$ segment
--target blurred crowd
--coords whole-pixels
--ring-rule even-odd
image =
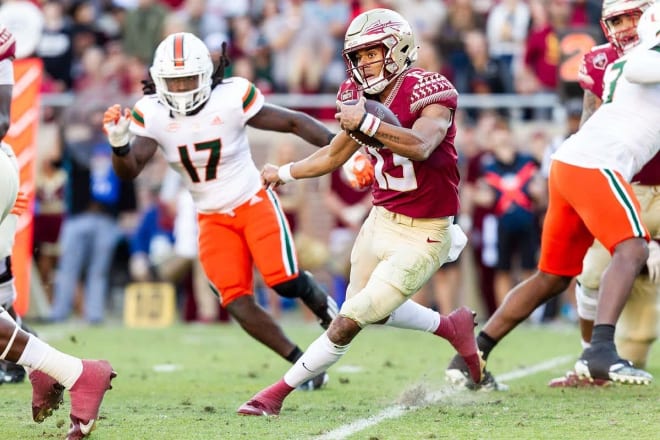
[[[165,35],[183,30],[194,33],[206,43],[217,61],[225,41],[232,62],[225,76],[238,75],[251,80],[266,94],[334,95],[346,74],[341,52],[346,25],[359,13],[378,6],[398,10],[412,25],[421,48],[418,65],[447,75],[461,94],[520,94],[555,93],[569,99],[562,84],[572,78],[562,76],[561,37],[577,29],[592,35],[595,43],[604,41],[599,25],[601,2],[588,0],[75,0],[33,1],[43,11],[43,32],[34,54],[44,61],[43,94],[68,93],[74,97],[70,106],[44,106],[42,130],[48,133],[39,144],[35,240],[35,260],[51,307],[46,318],[58,322],[78,316],[90,323],[103,323],[113,291],[133,281],[164,280],[177,284],[186,320],[212,321],[225,318],[221,309],[207,290],[196,261],[194,220],[180,218],[182,212],[191,212],[184,193],[166,172],[165,161],[155,160],[136,182],[117,182],[110,173],[110,150],[101,128],[102,111],[115,102],[130,107],[141,91],[155,48]],[[575,129],[581,111],[578,100],[567,100],[567,120],[550,120],[545,113],[529,110],[522,124],[512,122],[505,111],[469,109],[456,115],[460,128],[456,144],[461,157],[463,213],[456,219],[471,236],[471,247],[459,261],[443,269],[418,299],[446,313],[464,300],[459,297],[469,288],[477,292],[484,318],[490,314],[513,282],[535,266],[540,223],[545,205],[543,162],[549,148]],[[315,272],[340,301],[345,288],[348,250],[370,203],[368,192],[354,190],[339,171],[326,179],[307,183],[303,190],[287,186],[281,196],[291,214],[303,265]],[[529,162],[532,172],[521,191],[530,199],[525,211],[509,217],[497,207],[504,192],[498,178]],[[255,136],[256,160],[284,163],[301,156],[310,149]],[[282,304],[274,304],[270,295],[258,286],[263,302],[278,311]],[[313,109],[313,115],[330,120],[335,109]],[[557,308],[545,313],[550,320],[558,315]],[[519,246],[521,236],[530,237],[523,247]],[[571,305],[567,303],[565,315],[572,317]]]

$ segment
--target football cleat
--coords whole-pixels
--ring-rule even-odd
[[[475,383],[471,377],[464,359],[460,355],[456,355],[452,360],[445,372],[446,381],[454,385],[466,388],[473,391],[484,391],[488,392],[493,391],[508,391],[508,386],[507,385],[497,381],[490,371],[483,369],[481,382]]]
[[[593,380],[598,379],[627,384],[632,384],[647,385],[652,381],[653,377],[651,374],[641,369],[635,368],[631,362],[620,358],[615,349],[603,348],[593,346],[584,350],[582,355],[576,363],[574,368],[577,375],[581,377]]]
[[[271,386],[258,393],[250,400],[239,407],[237,413],[242,415],[263,416],[277,416],[281,412],[282,400],[276,397],[271,394]]]
[[[42,423],[46,418],[52,415],[53,411],[58,409],[63,402],[64,387],[53,378],[38,370],[34,370],[29,375],[29,379],[32,385],[32,408],[33,420],[38,423]]]
[[[295,388],[300,391],[312,391],[320,389],[328,383],[329,379],[329,375],[325,372],[322,373]]]
[[[24,381],[26,376],[26,372],[24,368],[20,365],[4,360],[0,361],[0,383],[20,383]]]
[[[466,370],[475,384],[481,382],[485,363],[478,349],[474,333],[475,321],[476,313],[466,307],[462,307],[448,314],[447,318],[451,322],[454,329],[454,335],[447,339],[463,359]]]
[[[111,382],[116,376],[109,362],[102,360],[83,360],[83,370],[81,375],[74,384],[70,391],[71,399],[71,425],[66,440],[78,440],[88,436],[95,427],[100,406],[106,391],[112,389]]]
[[[574,371],[568,371],[564,376],[552,379],[548,384],[549,387],[554,388],[574,388],[597,387],[609,386],[612,383],[608,380],[602,379],[592,379],[579,375]]]

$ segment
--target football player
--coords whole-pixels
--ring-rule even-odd
[[[409,23],[396,12],[386,9],[372,9],[357,16],[350,24],[346,33],[343,53],[349,76],[338,92],[339,110],[336,116],[343,130],[325,147],[303,160],[280,167],[268,165],[261,171],[265,184],[282,184],[294,179],[320,176],[340,167],[361,147],[347,132],[360,132],[362,138],[384,144],[382,148],[367,147],[368,153],[376,171],[373,189],[373,207],[359,233],[352,250],[350,277],[345,302],[329,329],[315,341],[281,380],[260,392],[238,409],[240,415],[278,415],[285,397],[300,384],[337,362],[348,350],[352,341],[369,324],[381,324],[431,333],[448,340],[466,362],[475,381],[480,381],[482,364],[474,338],[474,313],[465,306],[444,316],[410,299],[444,263],[456,258],[466,241],[457,226],[451,226],[459,208],[457,154],[454,145],[456,129],[454,122],[458,94],[452,84],[441,74],[413,67],[418,49]],[[365,110],[365,98],[380,102],[395,114],[401,126],[386,122]],[[344,104],[358,99],[358,103]]]
[[[479,348],[487,358],[498,342],[532,313],[535,308],[564,291],[575,276],[582,272],[584,257],[595,239],[599,240],[612,256],[610,263],[603,273],[599,288],[590,347],[585,348],[575,365],[576,374],[587,379],[636,384],[648,384],[652,379],[652,375],[619,356],[614,340],[615,325],[630,294],[635,279],[648,260],[650,234],[642,222],[639,203],[629,182],[640,169],[656,155],[660,147],[660,135],[657,129],[657,121],[660,116],[660,43],[658,35],[660,28],[660,3],[645,10],[639,21],[640,48],[627,53],[608,67],[604,77],[603,103],[574,135],[565,140],[553,156],[549,176],[549,203],[543,226],[540,262],[536,273],[513,288],[477,337]],[[454,358],[447,371],[448,379],[466,383],[468,376],[460,359]]]
[[[607,0],[603,2],[601,25],[609,42],[595,47],[583,57],[579,73],[580,84],[584,91],[581,125],[601,106],[603,93],[603,78],[606,68],[638,45],[637,24],[643,12],[653,2],[647,1]],[[649,243],[648,272],[638,276],[633,284],[632,291],[617,324],[615,338],[620,355],[644,369],[652,343],[657,339],[660,289],[660,247],[656,240]],[[610,261],[609,253],[597,239],[585,255],[583,271],[577,278],[576,293],[583,347],[589,347],[595,314],[601,276]],[[660,154],[656,154],[632,179],[634,192],[640,202],[642,220],[655,240],[660,239]],[[564,376],[551,381],[549,385],[555,387],[575,386],[604,383],[581,380],[572,370]]]
[[[70,429],[66,438],[72,440],[84,438],[94,429],[100,406],[105,393],[110,387],[111,381],[116,375],[107,361],[83,360],[58,351],[35,336],[22,330],[7,310],[0,304],[0,360],[13,362],[32,371],[29,376],[33,388],[32,407],[34,421],[40,423],[62,404],[64,390],[69,389],[71,398]],[[13,242],[14,228],[4,226],[11,212],[16,210],[19,184],[18,165],[13,150],[3,141],[0,145],[0,225],[0,246],[6,248],[8,243]],[[12,61],[15,55],[15,38],[4,26],[0,25],[0,140],[4,137],[9,127],[10,108],[14,78]],[[0,278],[7,280],[11,280],[11,270],[4,258],[0,263]]]
[[[147,83],[146,94],[131,110],[113,106],[105,112],[104,123],[112,149],[114,170],[123,179],[134,179],[159,147],[172,168],[179,172],[194,200],[199,222],[199,257],[212,289],[228,312],[246,332],[288,361],[294,363],[303,353],[287,336],[271,316],[257,304],[253,291],[253,264],[260,271],[266,284],[283,297],[300,299],[318,318],[323,328],[327,328],[338,310],[335,303],[308,272],[299,270],[291,232],[278,198],[272,190],[262,188],[258,169],[253,161],[247,135],[247,126],[267,130],[292,133],[317,146],[325,145],[333,135],[323,124],[303,113],[265,103],[264,96],[254,84],[241,77],[222,78],[229,61],[224,53],[215,72],[208,47],[191,33],[176,33],[168,36],[157,46],[150,72],[153,84]],[[321,387],[328,377],[320,373],[313,388]]]

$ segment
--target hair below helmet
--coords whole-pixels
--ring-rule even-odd
[[[655,3],[644,12],[638,23],[637,30],[641,44],[645,47],[652,47],[660,42],[660,3]]]
[[[399,75],[411,64],[417,60],[417,48],[410,25],[400,14],[388,9],[379,8],[364,12],[353,19],[348,28],[345,37],[343,54],[349,75],[354,79],[360,89],[369,94],[379,94],[395,78]],[[363,66],[357,66],[356,51],[380,45],[384,47],[385,51],[382,70],[376,78],[365,78]]]
[[[150,69],[150,73],[155,85],[157,95],[163,104],[175,112],[186,114],[197,109],[207,101],[211,92],[213,65],[209,51],[203,42],[193,34],[182,32],[169,35],[160,43],[155,52],[153,64]],[[181,78],[185,77],[197,77],[197,85],[190,90],[182,91],[169,90],[168,79]]]
[[[636,30],[637,22],[633,22],[629,27],[615,31],[610,22],[614,17],[637,14],[639,16],[654,2],[647,0],[604,0],[602,5],[601,22],[600,22],[603,32],[608,40],[620,53],[624,53],[636,46],[640,42]]]

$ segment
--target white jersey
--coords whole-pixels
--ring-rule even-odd
[[[239,77],[233,77],[225,80],[213,89],[208,101],[196,115],[184,116],[172,112],[160,103],[156,95],[145,96],[136,103],[132,115],[130,129],[133,134],[154,139],[159,144],[169,165],[181,175],[185,186],[190,191],[198,211],[206,213],[229,212],[246,202],[261,188],[260,174],[253,160],[246,131],[246,122],[263,108],[264,98],[259,89],[246,79]]]
[[[624,74],[624,68],[629,57],[639,55],[639,51],[633,51],[608,66],[604,79],[603,103],[600,107],[575,134],[568,138],[552,157],[562,162],[586,168],[612,169],[619,172],[628,181],[657,153],[660,146],[660,84],[639,84],[628,81]]]

